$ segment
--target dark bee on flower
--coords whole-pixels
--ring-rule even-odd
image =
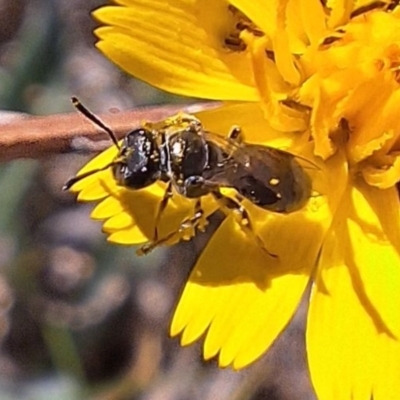
[[[141,248],[140,253],[148,253],[157,246],[169,240],[176,232],[163,238],[158,238],[157,225],[174,191],[188,198],[196,199],[194,215],[181,222],[180,232],[189,227],[197,227],[204,213],[201,206],[201,198],[206,195],[212,195],[223,210],[236,212],[240,215],[241,225],[248,235],[253,237],[268,254],[274,256],[264,248],[261,240],[253,231],[249,216],[242,204],[243,199],[250,200],[253,204],[267,210],[280,213],[288,213],[302,208],[311,195],[311,180],[294,155],[284,151],[266,146],[247,144],[243,142],[240,127],[233,127],[226,138],[205,130],[200,120],[189,114],[181,113],[158,123],[146,123],[128,133],[120,144],[112,130],[80,103],[77,99],[73,97],[73,103],[77,109],[98,126],[108,133],[114,144],[118,149],[118,154],[113,161],[102,168],[81,174],[69,180],[64,186],[64,190],[70,189],[76,182],[94,173],[110,168],[118,185],[134,190],[142,189],[158,181],[167,182],[166,192],[160,202],[156,218],[154,240]],[[236,190],[236,197],[228,197],[222,193],[221,188],[232,188]]]

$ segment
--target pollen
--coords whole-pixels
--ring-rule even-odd
[[[280,182],[279,178],[271,178],[269,182],[270,185],[273,186],[277,186]]]

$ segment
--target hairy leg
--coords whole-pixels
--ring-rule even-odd
[[[145,244],[141,248],[137,250],[137,255],[144,255],[148,254],[157,247],[165,243],[175,236],[184,233],[188,228],[196,229],[200,221],[204,214],[204,211],[201,206],[201,200],[202,199],[198,198],[195,204],[194,211],[194,215],[183,220],[178,230],[174,231],[162,238],[157,238],[150,242]]]
[[[236,200],[233,199],[224,195],[218,190],[213,190],[211,193],[218,202],[222,207],[234,212],[239,217],[238,222],[239,225],[246,235],[252,239],[269,257],[277,258],[277,256],[269,251],[265,246],[261,238],[257,234],[254,229],[249,214],[246,210],[241,203],[243,199],[242,196],[238,195]]]

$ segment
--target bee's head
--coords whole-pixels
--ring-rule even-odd
[[[109,163],[99,168],[81,174],[68,180],[62,190],[68,190],[76,183],[83,179],[96,173],[111,168],[115,179],[118,185],[134,189],[140,189],[148,186],[158,180],[161,174],[160,165],[160,150],[154,132],[145,128],[138,128],[127,134],[121,145],[119,142],[113,130],[109,127],[98,117],[85,107],[77,98],[73,97],[72,102],[76,109],[97,126],[107,133],[118,150],[118,156]]]
[[[143,128],[139,128],[129,132],[124,139],[116,161],[112,167],[113,174],[116,180],[119,185],[134,189],[140,189],[148,186],[158,180],[161,174],[160,167],[160,150],[153,131]]]

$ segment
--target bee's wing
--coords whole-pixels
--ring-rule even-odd
[[[235,173],[244,173],[251,174],[259,170],[267,179],[290,168],[290,164],[295,156],[285,151],[266,146],[249,144],[233,140],[216,134],[211,132],[205,132],[205,137],[207,141],[212,143],[218,147],[221,151],[221,160],[224,164],[224,170],[226,174]]]

